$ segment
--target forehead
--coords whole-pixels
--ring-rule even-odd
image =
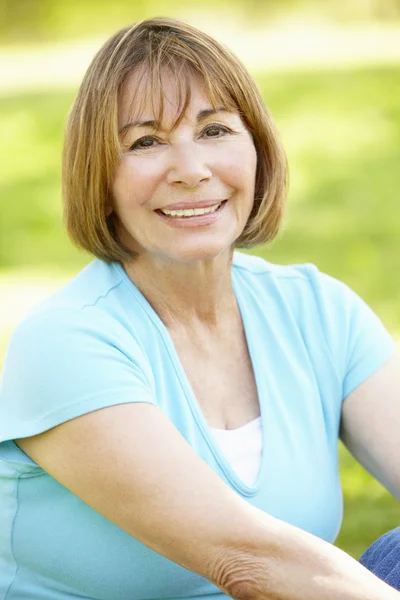
[[[219,94],[214,93],[212,99],[207,92],[206,84],[202,78],[194,73],[178,74],[164,68],[159,78],[154,78],[144,69],[135,69],[127,78],[122,88],[119,100],[118,120],[120,128],[126,122],[142,117],[161,121],[161,118],[174,121],[180,116],[189,92],[190,100],[184,116],[190,116],[201,109],[212,108],[214,98],[214,107],[218,104],[222,104],[228,108],[234,109],[233,103]]]

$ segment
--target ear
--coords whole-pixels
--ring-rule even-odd
[[[107,218],[108,217],[112,214],[113,210],[112,206],[111,206],[107,204],[105,208],[106,214]]]

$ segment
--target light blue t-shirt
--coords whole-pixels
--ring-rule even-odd
[[[372,310],[348,286],[321,272],[312,264],[281,266],[235,250],[232,269],[232,283],[244,325],[259,396],[263,436],[262,458],[257,482],[251,487],[241,480],[220,449],[197,402],[166,327],[119,263],[92,262],[74,279],[33,311],[14,332],[6,355],[0,399],[0,600],[129,600],[182,599],[213,600],[226,597],[211,582],[161,556],[97,513],[43,470],[14,444],[13,439],[34,435],[80,415],[103,407],[130,402],[147,402],[158,406],[202,459],[237,493],[257,508],[334,543],[342,522],[342,497],[338,467],[338,441],[342,400],[397,352],[393,340]]]

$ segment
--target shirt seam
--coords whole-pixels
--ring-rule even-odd
[[[237,264],[233,264],[231,269],[239,269],[247,271],[254,275],[272,275],[278,278],[283,279],[301,279],[309,282],[309,277],[301,273],[296,272],[290,273],[279,273],[267,267],[264,270],[256,271],[248,266],[244,265]],[[278,265],[282,267],[307,266],[309,264],[305,263],[301,265]]]
[[[76,402],[67,406],[68,409],[73,408],[78,405],[85,405],[89,403],[89,402],[98,398],[100,399],[101,398],[106,397],[110,395],[110,391],[95,395],[92,395],[85,400],[79,400]],[[37,422],[38,425],[45,422],[47,419],[55,415],[57,415],[57,411],[53,411],[49,413],[48,413],[45,418],[44,417],[41,421]],[[150,403],[156,405],[155,401]],[[117,397],[117,395],[114,396]],[[136,401],[131,401],[134,402]]]
[[[105,292],[96,297],[95,301],[89,302],[88,302],[80,306],[80,310],[85,310],[83,309],[88,308],[95,307],[98,302],[103,299],[107,298],[108,295],[114,290],[120,286],[123,282],[123,280],[119,273],[118,274],[119,278],[120,278],[118,282],[113,285]]]
[[[17,480],[16,487],[16,508],[11,529],[11,539],[10,544],[11,554],[16,566],[14,575],[5,593],[4,600],[6,600],[9,595],[10,591],[16,580],[19,570],[20,566],[16,558],[14,548],[14,533],[16,520],[19,508],[19,491],[21,476],[19,473]]]
[[[74,403],[69,405],[68,404],[67,411],[78,405],[82,405],[83,406],[89,403],[93,400],[102,398],[108,396],[111,392],[106,392],[97,395],[93,395],[84,400],[81,399]],[[53,411],[46,414],[46,416],[39,421],[33,422],[39,427],[43,424],[45,424],[47,420],[53,417],[53,416],[60,415],[60,411]],[[145,402],[153,405],[158,407],[157,403],[154,401],[149,402],[148,400],[144,401]],[[126,402],[118,402],[115,404],[126,404]],[[132,403],[138,402],[133,400],[132,400]],[[62,415],[65,411],[61,411]],[[109,405],[114,407],[114,404]],[[115,397],[119,397],[116,394]],[[13,438],[6,438],[9,439]]]

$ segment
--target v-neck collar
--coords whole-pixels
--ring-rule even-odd
[[[261,363],[262,356],[256,352],[253,340],[257,339],[258,333],[256,324],[251,321],[245,309],[246,303],[242,295],[243,291],[240,285],[240,279],[237,275],[235,268],[235,254],[234,256],[231,270],[232,286],[242,321],[250,358],[254,374],[259,402],[262,428],[262,453],[258,475],[254,485],[250,486],[240,478],[218,444],[196,398],[168,329],[146,298],[130,278],[121,263],[112,263],[127,284],[129,288],[160,332],[167,348],[181,385],[194,417],[203,436],[224,473],[232,484],[242,495],[250,497],[256,495],[260,488],[261,482],[265,474],[266,464],[266,457],[270,454],[267,450],[267,425],[268,421],[264,416],[269,400],[267,387]]]

